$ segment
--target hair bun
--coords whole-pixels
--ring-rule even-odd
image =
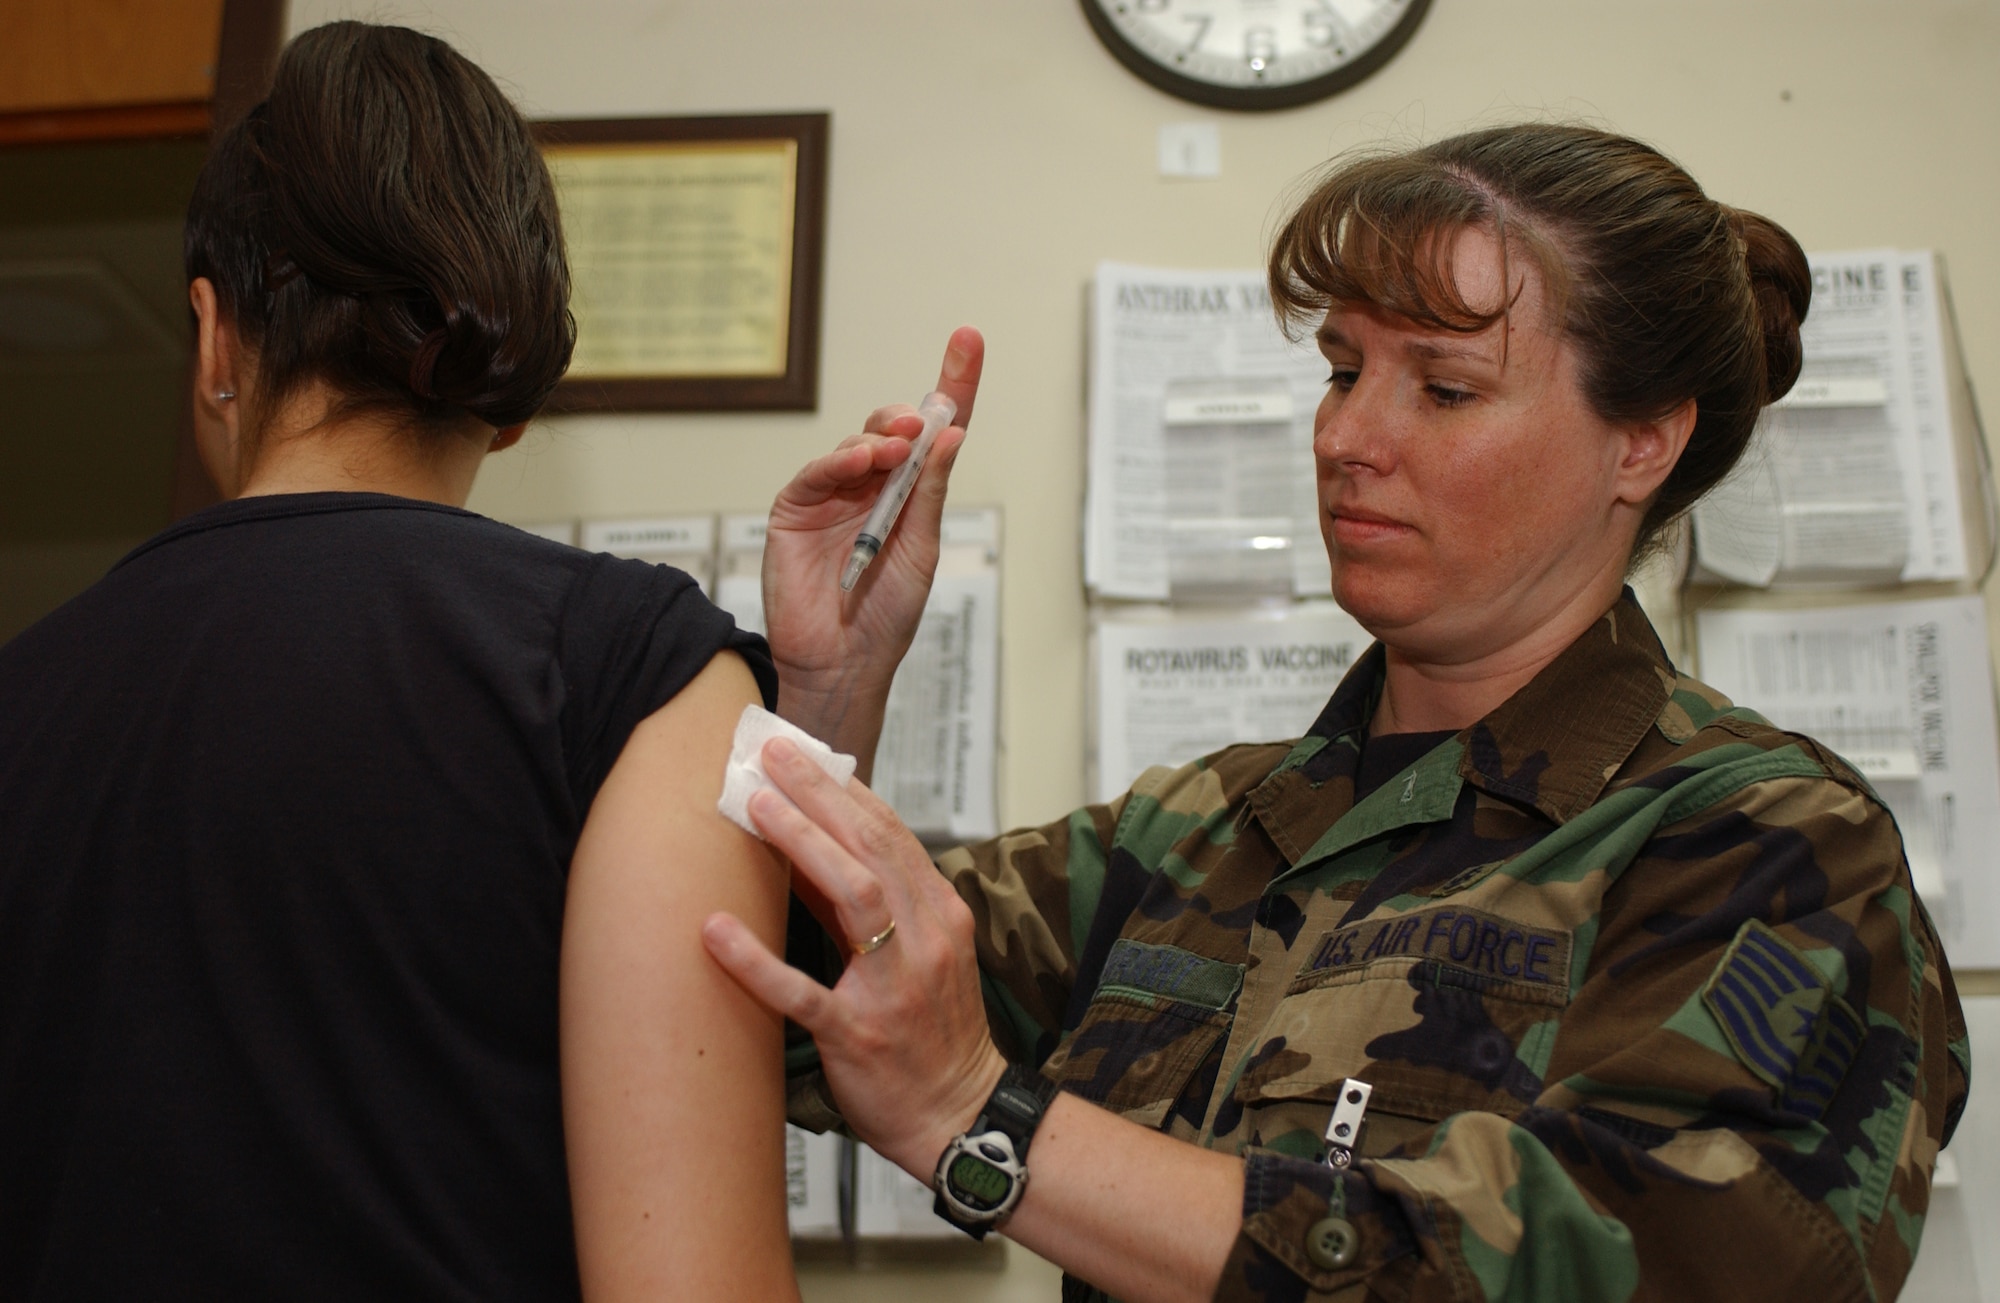
[[[275,399],[309,378],[323,381],[351,401],[408,412],[424,425],[450,425],[467,414],[495,427],[527,421],[568,368],[575,332],[556,196],[529,127],[487,76],[438,39],[405,29],[338,21],[304,33],[286,47],[267,99],[217,141],[189,209],[188,275],[211,277],[231,317],[259,353],[261,391]]]
[[[1811,271],[1803,249],[1786,230],[1758,214],[1737,209],[1727,209],[1731,225],[1743,244],[1747,269],[1763,336],[1766,371],[1765,403],[1775,402],[1789,391],[1799,375],[1804,355],[1800,330],[1809,308],[1812,289]]]
[[[556,357],[533,356],[535,332],[518,330],[519,318],[537,305],[518,301],[482,302],[480,290],[493,291],[489,285],[438,301],[447,292],[443,287],[374,296],[362,314],[371,349],[381,355],[385,379],[399,376],[418,405],[462,410],[494,427],[524,422],[539,408],[568,359],[567,347]],[[573,327],[553,332],[564,345],[573,337]]]

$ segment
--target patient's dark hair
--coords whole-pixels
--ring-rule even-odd
[[[246,414],[253,437],[276,404],[314,380],[332,387],[339,414],[368,410],[389,414],[420,434],[462,425],[468,415],[491,427],[522,423],[538,410],[568,366],[576,336],[558,210],[551,179],[525,122],[488,76],[441,40],[402,28],[339,21],[304,33],[285,48],[269,96],[218,138],[200,176],[187,218],[184,252],[186,275],[211,279],[222,311],[254,354],[260,410]]]
[[[1586,127],[1529,123],[1468,133],[1413,150],[1339,159],[1285,223],[1274,243],[1268,274],[1273,301],[1289,330],[1311,329],[1332,305],[1371,303],[1437,328],[1474,332],[1501,318],[1509,305],[1470,305],[1459,292],[1448,262],[1456,232],[1475,226],[1497,233],[1504,257],[1527,256],[1541,273],[1554,321],[1579,350],[1585,398],[1607,420],[1655,419],[1694,399],[1698,416],[1689,444],[1641,523],[1637,552],[1726,475],[1743,453],[1760,409],[1790,390],[1801,365],[1800,325],[1810,304],[1811,280],[1806,258],[1793,236],[1766,218],[1712,201],[1683,169],[1645,143]]]

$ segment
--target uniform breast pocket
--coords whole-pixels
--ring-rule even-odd
[[[1065,1089],[1149,1127],[1159,1127],[1193,1075],[1226,1034],[1243,973],[1243,966],[1210,959],[1179,948],[1121,939],[1113,945],[1097,989],[1079,1026],[1044,1067]]]
[[[1568,934],[1528,928],[1472,910],[1431,910],[1381,923],[1389,938],[1369,948],[1370,934],[1329,936],[1296,975],[1236,1082],[1231,1100],[1247,1114],[1256,1113],[1263,1134],[1322,1123],[1344,1078],[1359,1077],[1374,1087],[1369,1115],[1389,1114],[1425,1124],[1471,1109],[1514,1116],[1540,1094],[1551,1048],[1567,999]],[[1380,1152],[1380,1144],[1363,1144],[1364,1152]]]

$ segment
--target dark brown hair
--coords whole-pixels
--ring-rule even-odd
[[[253,434],[274,406],[307,382],[323,381],[337,393],[338,412],[386,411],[421,433],[476,420],[495,427],[524,422],[538,410],[568,366],[575,336],[559,216],[550,177],[524,120],[488,76],[440,40],[402,28],[339,21],[304,33],[285,48],[269,96],[218,139],[200,175],[186,222],[185,273],[214,282],[220,306],[255,355],[260,411],[249,414]]]
[[[1553,320],[1580,352],[1584,396],[1606,421],[1658,419],[1693,399],[1698,416],[1689,444],[1645,515],[1637,541],[1639,551],[1729,472],[1748,443],[1759,410],[1791,389],[1802,363],[1799,328],[1810,304],[1811,280],[1806,258],[1793,236],[1765,218],[1711,201],[1685,171],[1653,148],[1629,138],[1578,126],[1528,124],[1466,133],[1411,151],[1338,160],[1286,222],[1274,241],[1268,272],[1273,301],[1288,331],[1310,330],[1333,304],[1371,303],[1436,328],[1472,332],[1504,316],[1508,304],[1475,306],[1463,299],[1450,270],[1451,234],[1472,226],[1495,231],[1505,256],[1526,255],[1540,271]]]

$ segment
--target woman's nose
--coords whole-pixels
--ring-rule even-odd
[[[1313,448],[1315,458],[1324,463],[1384,471],[1393,460],[1388,430],[1389,414],[1384,387],[1365,373],[1345,392],[1330,389],[1316,415]]]

